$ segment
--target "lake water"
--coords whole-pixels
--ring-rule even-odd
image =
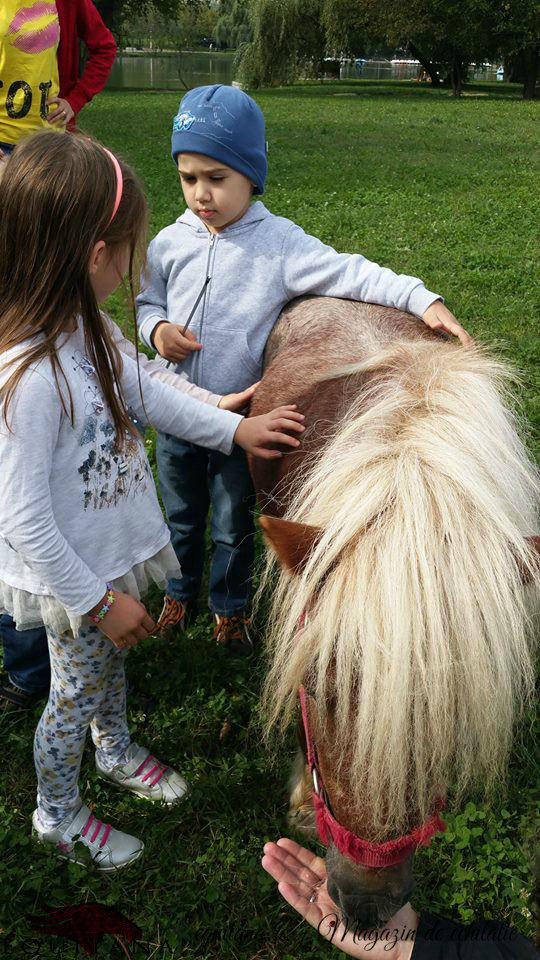
[[[368,80],[404,80],[409,81],[417,78],[420,68],[420,64],[412,62],[366,61],[361,65],[354,62],[342,64],[340,70],[340,80],[361,78]],[[497,81],[497,65],[487,65],[483,67],[471,68],[468,79],[489,83]]]
[[[107,86],[116,88],[161,89],[173,90],[184,89],[183,79],[187,87],[217,83],[230,84],[234,77],[234,53],[215,53],[203,51],[181,53],[183,54],[136,55],[124,54],[117,55]]]
[[[230,84],[235,74],[235,54],[230,52],[192,51],[180,54],[120,54],[115,61],[108,83],[109,87],[115,88],[184,90],[183,79],[187,87],[216,83]],[[393,80],[410,80],[417,77],[419,68],[418,64],[408,62],[402,63],[393,63],[389,61],[367,61],[361,68],[354,62],[342,64],[340,71],[340,79]],[[477,70],[472,73],[472,79],[493,83],[497,78],[495,65]]]

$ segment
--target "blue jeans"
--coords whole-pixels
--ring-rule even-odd
[[[12,683],[27,693],[40,693],[49,689],[50,681],[50,664],[47,637],[45,627],[21,631],[17,631],[13,619],[7,615],[1,615],[0,620],[0,635],[3,645],[4,667]]]
[[[167,592],[172,598],[184,601],[196,601],[200,591],[205,559],[205,534],[208,512],[211,505],[211,536],[213,548],[209,586],[209,607],[215,613],[228,616],[244,612],[250,598],[254,553],[253,511],[255,495],[244,451],[236,445],[230,456],[189,443],[166,434],[158,434],[157,457],[159,483],[169,522],[172,543],[182,570],[182,578],[168,581]]]

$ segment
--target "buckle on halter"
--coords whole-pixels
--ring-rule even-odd
[[[320,788],[316,769],[317,768],[313,767],[312,772],[312,776],[314,791],[318,797],[319,795],[320,797]]]

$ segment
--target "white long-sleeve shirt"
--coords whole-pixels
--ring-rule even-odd
[[[8,413],[9,431],[0,413],[0,578],[11,586],[39,595],[53,595],[70,614],[87,613],[104,595],[107,581],[123,576],[135,565],[154,555],[169,542],[169,532],[163,518],[143,443],[130,436],[121,455],[114,450],[115,433],[111,415],[101,395],[94,368],[87,358],[81,323],[75,332],[57,342],[57,354],[73,399],[74,424],[63,410],[49,359],[32,366],[22,377]],[[141,402],[136,363],[124,354],[122,384],[125,401],[141,420],[147,416],[159,430],[229,454],[241,416],[197,401],[170,385],[149,377],[142,364],[140,375],[145,409]],[[4,383],[15,368],[9,361],[19,356],[26,343],[2,355],[0,384]]]

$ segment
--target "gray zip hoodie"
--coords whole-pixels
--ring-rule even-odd
[[[193,352],[176,368],[193,382],[217,394],[242,390],[261,377],[263,352],[270,333],[284,305],[293,298],[308,294],[358,300],[396,307],[421,316],[438,295],[427,290],[421,280],[392,272],[357,254],[338,253],[288,219],[271,214],[260,200],[251,205],[243,217],[216,235],[210,233],[198,217],[188,209],[175,223],[162,230],[151,243],[148,252],[148,280],[137,300],[140,336],[147,346],[153,347],[151,338],[156,325],[163,320],[184,326],[207,276],[210,280],[190,325],[191,331],[203,346],[201,350]]]

